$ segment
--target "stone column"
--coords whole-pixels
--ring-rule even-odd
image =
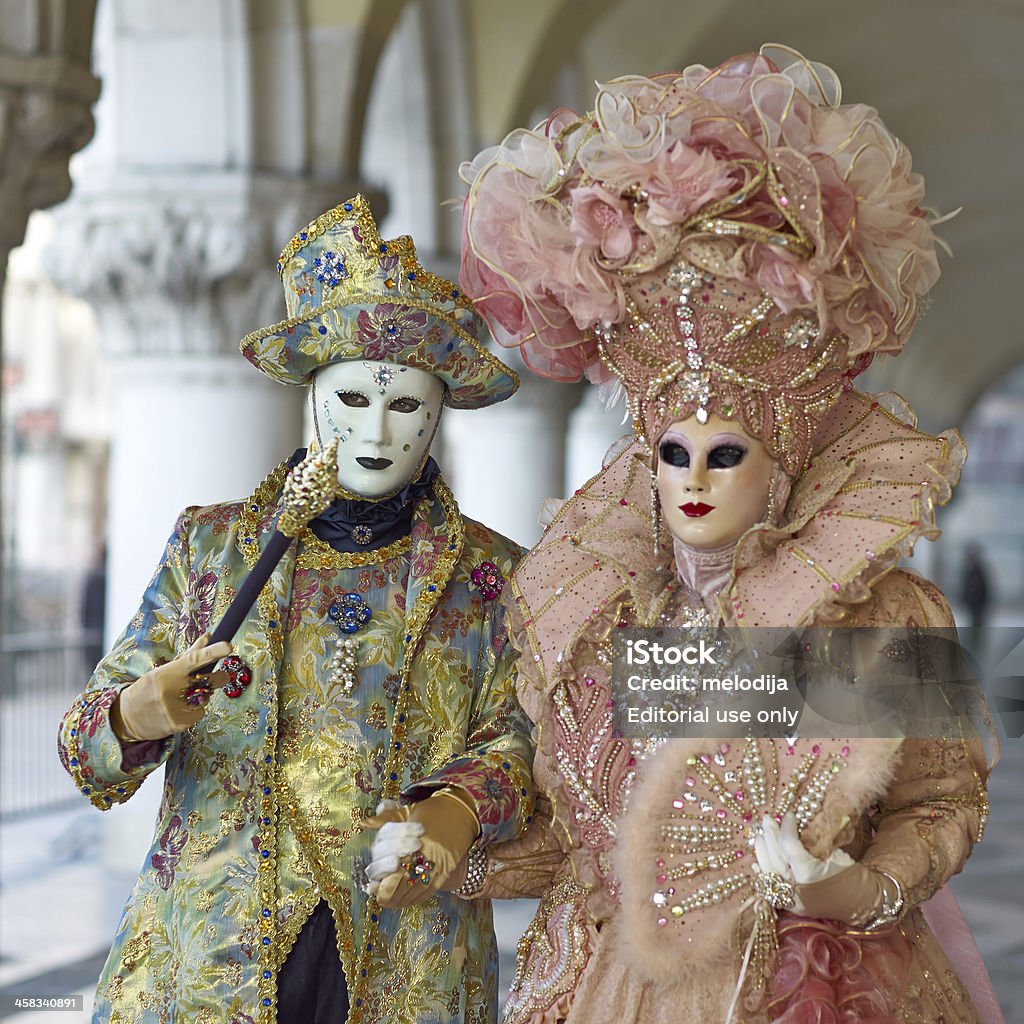
[[[68,161],[93,135],[92,105],[99,93],[99,83],[90,70],[90,52],[95,0],[0,0],[0,221],[0,293],[2,297],[10,251],[23,243],[29,213],[65,199],[70,189]],[[7,586],[12,578],[0,573],[0,619],[7,618]],[[0,565],[15,554],[2,545]],[[0,358],[3,351],[3,323],[0,315]]]
[[[22,242],[29,213],[65,199],[71,189],[67,162],[92,136],[94,126],[91,107],[99,94],[99,82],[90,72],[90,49],[96,0],[0,0],[0,137],[0,288],[10,250]]]
[[[580,387],[539,379],[524,367],[515,350],[498,350],[496,354],[519,372],[523,385],[512,399],[493,407],[472,411],[447,410],[443,421],[445,466],[463,513],[530,547],[541,537],[538,515],[545,498],[566,498],[566,439],[570,413],[579,396]]]
[[[599,387],[587,386],[582,395],[580,402],[572,412],[568,425],[566,478],[567,494],[580,487],[601,470],[604,457],[612,445],[628,434],[632,437],[632,424],[628,418],[622,423],[626,410],[624,399],[620,400],[609,410],[602,404]]]

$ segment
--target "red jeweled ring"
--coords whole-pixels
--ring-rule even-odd
[[[194,707],[204,706],[208,702],[213,691],[208,681],[204,677],[188,684],[180,692],[179,697],[185,703]]]
[[[228,676],[228,681],[223,687],[223,692],[230,698],[238,698],[250,684],[252,677],[251,669],[236,655],[230,655],[221,660],[217,670],[226,672]]]

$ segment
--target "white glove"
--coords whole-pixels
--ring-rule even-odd
[[[371,860],[366,870],[369,881],[365,888],[366,894],[375,897],[381,880],[397,870],[400,859],[419,851],[421,847],[422,826],[408,821],[411,808],[394,800],[383,800],[377,806],[375,815],[389,820],[382,826],[375,837],[370,854]],[[402,826],[401,831],[394,831],[395,826]]]
[[[791,812],[784,816],[781,827],[771,817],[765,816],[762,824],[765,829],[765,839],[790,866],[792,880],[799,885],[816,883],[839,873],[855,863],[852,857],[837,847],[824,861],[809,853],[799,837],[795,815]]]
[[[378,885],[372,894],[384,908],[400,909],[430,898],[451,878],[456,877],[459,865],[480,833],[480,824],[470,796],[457,788],[444,788],[409,806],[389,807],[363,822],[363,827],[377,829],[379,834],[371,849],[372,862],[366,870],[371,885],[376,881]],[[428,863],[411,878],[407,869],[401,869],[402,860],[415,854]]]
[[[754,838],[754,849],[758,868],[761,873],[777,875],[789,882],[795,882],[794,874],[787,856],[783,853],[779,838],[779,826],[771,816],[764,815],[761,825],[763,831]],[[804,907],[793,889],[795,903],[790,909],[797,914],[802,914]]]
[[[809,853],[799,838],[795,816],[791,811],[783,817],[781,826],[770,816],[766,815],[761,819],[762,834],[755,837],[754,848],[758,866],[762,872],[776,874],[798,886],[818,882],[843,872],[854,863],[853,859],[841,849],[834,850],[825,861]],[[794,889],[794,905],[789,909],[796,914],[803,914],[807,911],[800,897],[799,889]]]
[[[367,890],[370,895],[376,895],[380,881],[399,870],[400,861],[420,851],[423,845],[424,826],[416,822],[407,822],[386,822],[378,831],[371,850],[371,860],[367,867],[367,876],[370,880]]]

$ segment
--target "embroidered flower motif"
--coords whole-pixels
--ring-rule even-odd
[[[196,515],[194,519],[195,525],[211,527],[213,536],[227,532],[228,527],[232,520],[238,514],[238,507],[235,503],[221,506],[213,506]]]
[[[108,720],[108,712],[118,695],[118,690],[114,689],[103,690],[89,705],[88,708],[84,709],[79,719],[79,730],[90,737],[94,736],[98,728]]]
[[[473,797],[477,808],[479,820],[482,826],[491,825],[499,825],[513,818],[516,807],[516,792],[510,785],[504,784],[498,777],[491,776],[485,780],[482,787],[466,787]]]
[[[319,590],[319,578],[308,569],[298,569],[295,574],[292,591],[292,597],[289,609],[287,624],[287,629],[292,630],[298,625],[302,618],[303,613],[311,606]]]
[[[317,280],[331,287],[335,287],[344,279],[350,276],[344,261],[340,255],[330,251],[325,251],[314,260],[313,267]]]
[[[365,358],[372,360],[385,360],[407,346],[420,343],[423,339],[423,330],[427,324],[425,312],[390,303],[376,304],[373,312],[362,310],[357,319],[358,343],[363,346]]]
[[[167,827],[160,837],[160,852],[154,853],[151,859],[152,866],[156,869],[158,883],[166,892],[174,881],[175,869],[180,860],[181,853],[189,838],[189,834],[185,829],[180,815],[176,814],[171,817]]]
[[[471,579],[480,591],[482,598],[486,601],[492,601],[499,597],[505,584],[505,580],[499,569],[493,562],[485,560],[471,571]]]
[[[435,534],[433,528],[424,522],[420,522],[415,525],[411,535],[412,547],[412,556],[410,564],[410,568],[413,578],[420,579],[428,575],[436,564],[439,556],[446,546],[448,539],[446,534]]]
[[[465,613],[457,609],[449,609],[440,612],[437,622],[438,628],[437,632],[438,638],[442,643],[454,639],[458,636],[466,637],[471,627],[470,617]]]
[[[208,624],[212,612],[217,584],[217,573],[209,571],[200,576],[192,569],[188,577],[184,598],[178,623],[178,629],[186,646],[190,646],[201,634]]]

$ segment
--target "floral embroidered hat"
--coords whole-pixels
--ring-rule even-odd
[[[242,354],[257,368],[279,383],[307,385],[316,369],[335,362],[360,359],[395,363],[434,373],[446,383],[445,403],[454,408],[472,409],[491,405],[511,397],[520,386],[517,374],[486,350],[487,328],[470,301],[456,285],[421,268],[410,236],[383,241],[365,198],[357,196],[319,216],[292,238],[282,251],[276,266],[285,290],[288,318],[244,337],[240,345]]]
[[[519,129],[460,169],[469,190],[464,209],[461,283],[502,344],[519,347],[526,364],[540,375],[560,380],[620,381],[628,395],[635,431],[651,444],[672,420],[715,413],[741,420],[795,476],[805,467],[820,419],[876,353],[899,353],[939,272],[933,221],[921,208],[925,187],[904,145],[887,130],[874,108],[842,103],[840,81],[832,70],[782,46],[769,45],[711,68],[696,64],[675,75],[622,77],[599,87],[592,113],[558,110],[534,130]]]

